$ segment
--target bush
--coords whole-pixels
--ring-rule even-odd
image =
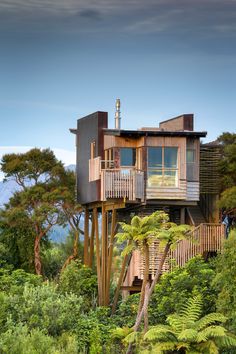
[[[70,292],[79,296],[83,296],[84,301],[83,304],[83,308],[89,310],[91,306],[95,305],[97,296],[97,277],[89,267],[83,265],[78,261],[72,261],[63,271],[60,276],[59,281],[59,291],[65,294]]]
[[[215,311],[215,305],[217,294],[216,290],[212,287],[211,283],[215,275],[215,272],[213,263],[205,263],[201,256],[197,256],[189,261],[183,268],[177,268],[171,272],[163,275],[160,281],[157,285],[151,300],[149,309],[150,319],[150,324],[155,323],[164,323],[167,316],[172,313],[178,312],[186,302],[188,298],[201,295],[204,300],[203,309],[203,315]]]

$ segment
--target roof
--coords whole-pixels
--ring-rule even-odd
[[[177,131],[157,130],[123,130],[111,129],[105,128],[107,129],[103,129],[105,135],[110,135],[124,137],[131,137],[136,138],[144,136],[167,136],[188,137],[206,137],[207,133],[206,131],[199,132],[193,131],[189,131],[185,130],[181,131]]]

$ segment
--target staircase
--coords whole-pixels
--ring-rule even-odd
[[[181,240],[178,244],[176,248],[170,251],[162,268],[162,272],[171,271],[175,266],[180,267],[184,266],[186,262],[197,255],[203,255],[210,252],[220,252],[223,246],[223,242],[225,238],[225,227],[221,224],[201,223],[192,230],[189,238],[185,240]],[[142,280],[144,274],[145,260],[140,251],[135,250],[132,254],[128,269],[126,275],[124,283],[126,290],[131,291],[130,287],[134,285],[134,279],[137,284],[137,280]],[[150,247],[149,251],[150,257],[150,267],[149,269],[150,279],[153,279],[162,255],[159,246],[159,242],[155,241]],[[194,215],[199,216],[198,210]],[[198,220],[201,218],[198,216]]]
[[[200,208],[199,205],[198,205],[191,207],[187,208],[187,213],[190,219],[192,225],[197,226],[206,222],[206,221]]]

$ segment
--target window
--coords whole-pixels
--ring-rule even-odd
[[[148,187],[162,187],[166,186],[169,187],[173,187],[177,186],[178,178],[178,168],[177,164],[178,156],[178,147],[148,147],[148,179],[147,183]]]
[[[194,163],[195,161],[195,150],[193,149],[187,149],[187,155],[186,157],[187,163]]]
[[[135,166],[136,162],[136,149],[134,148],[120,148],[120,166]]]

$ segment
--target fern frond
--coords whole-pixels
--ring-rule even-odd
[[[215,339],[215,341],[218,346],[218,347],[223,348],[231,348],[236,347],[236,336],[231,335],[227,334],[225,336],[221,337]]]
[[[208,326],[218,322],[219,323],[225,323],[227,319],[225,316],[219,313],[211,313],[207,315],[206,315],[196,322],[196,328],[199,330],[201,330]]]
[[[126,344],[134,343],[137,342],[140,336],[140,332],[133,332],[133,331],[125,337],[123,341]]]
[[[198,347],[200,349],[199,353],[204,353],[215,354],[219,354],[219,350],[218,347],[214,341],[210,340],[204,343],[199,344]]]
[[[157,325],[159,326],[155,326],[148,330],[144,336],[144,340],[153,341],[153,340],[162,341],[176,341],[175,333],[171,330],[171,327],[163,325]]]
[[[222,337],[225,336],[226,332],[226,330],[224,327],[220,326],[209,326],[198,333],[198,335],[197,342],[199,343],[203,341],[207,341],[209,339],[213,339],[218,337]]]
[[[140,228],[141,222],[141,218],[138,216],[136,215],[132,218],[131,223],[131,224],[133,227]]]
[[[177,344],[178,346],[178,342],[162,342],[164,343],[158,342],[160,343],[157,343],[152,347],[153,353],[164,353],[168,351],[172,351],[176,350]]]
[[[185,322],[185,319],[184,319],[180,316],[177,314],[172,314],[174,315],[169,315],[167,318],[167,322],[173,329],[177,334],[181,332],[183,330]]]
[[[131,245],[127,245],[124,249],[121,254],[123,256],[125,256],[131,253],[135,248],[134,244],[129,244]]]
[[[186,328],[188,329],[185,329],[179,333],[178,337],[177,337],[179,341],[194,342],[196,342],[198,336],[198,332],[194,329],[190,328]]]
[[[190,321],[194,322],[198,320],[200,316],[201,315],[203,302],[201,296],[196,296],[194,297],[189,299],[186,305],[184,305],[180,312],[180,316],[184,318],[188,321]]]

